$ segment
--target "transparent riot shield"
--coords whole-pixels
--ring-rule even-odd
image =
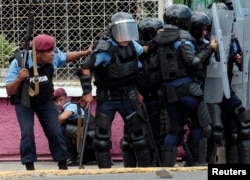
[[[233,35],[238,41],[240,47],[238,47],[242,50],[243,56],[243,61],[242,68],[241,70],[235,67],[234,66],[234,71],[232,80],[231,85],[237,96],[241,99],[242,103],[242,105],[247,108],[245,109],[250,109],[250,96],[249,87],[250,89],[249,75],[250,45],[250,35],[249,31],[250,23],[250,1],[240,0],[232,0],[236,20],[234,24]]]
[[[205,80],[204,93],[204,97],[206,102],[211,103],[217,103],[222,102],[223,96],[230,99],[230,89],[227,69],[227,65],[229,53],[230,44],[231,40],[231,35],[233,20],[233,11],[226,10],[222,9],[217,9],[215,3],[213,3],[212,8],[212,17],[213,19],[211,35],[211,40],[216,38],[218,42],[218,50],[217,54],[213,54],[210,59],[210,62],[207,68],[207,75]]]

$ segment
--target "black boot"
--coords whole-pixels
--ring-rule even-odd
[[[239,163],[244,164],[250,164],[250,140],[248,139],[246,140],[241,140],[238,144],[238,157]]]
[[[31,170],[35,170],[34,165],[34,163],[33,162],[29,162],[25,164],[26,168],[26,170],[30,171]]]
[[[177,156],[177,147],[175,146],[162,146],[161,151],[162,149],[162,166],[165,167],[173,167],[175,165]]]
[[[58,163],[59,170],[67,170],[68,169],[66,160],[60,160]]]
[[[136,167],[137,165],[136,158],[134,152],[135,151],[122,151],[122,154],[124,167]]]
[[[137,166],[137,162],[134,150],[130,147],[129,143],[123,138],[120,142],[120,147],[122,151],[122,154],[124,167],[135,167]]]
[[[217,143],[213,142],[209,142],[207,152],[207,163],[211,164],[215,164],[216,162],[217,147],[218,147]]]
[[[138,165],[137,163],[138,168],[139,167],[150,167],[151,165],[151,159],[150,150],[147,148],[143,150],[135,150],[135,153]]]
[[[98,167],[101,168],[111,168],[112,163],[111,162],[111,155],[109,151],[97,151],[95,152],[97,163],[98,163]]]
[[[237,144],[235,143],[227,143],[226,141],[226,164],[238,164],[238,155]]]

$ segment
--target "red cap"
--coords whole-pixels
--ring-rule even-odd
[[[55,100],[59,99],[61,97],[66,95],[67,97],[67,94],[64,88],[59,88],[53,91],[55,92],[53,93],[54,97]]]
[[[55,44],[55,40],[54,37],[50,36],[51,35],[42,34],[40,35],[39,35],[35,37],[34,37],[33,41],[35,45],[36,50],[41,51],[45,51],[54,49]]]

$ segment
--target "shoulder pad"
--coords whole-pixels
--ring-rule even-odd
[[[105,51],[109,51],[109,50],[112,46],[112,44],[105,40],[99,40],[95,43],[94,47],[94,51],[93,49],[94,53],[96,52]]]
[[[183,39],[193,41],[194,40],[192,36],[189,32],[184,30],[180,30],[180,39]]]
[[[164,30],[156,36],[155,40],[157,44],[167,44],[172,42],[178,39],[180,35],[180,30],[177,28],[164,28]]]

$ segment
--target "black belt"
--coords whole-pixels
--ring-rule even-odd
[[[105,93],[107,96],[112,97],[120,97],[128,94],[128,91],[124,91],[114,90],[115,91],[106,90]]]

